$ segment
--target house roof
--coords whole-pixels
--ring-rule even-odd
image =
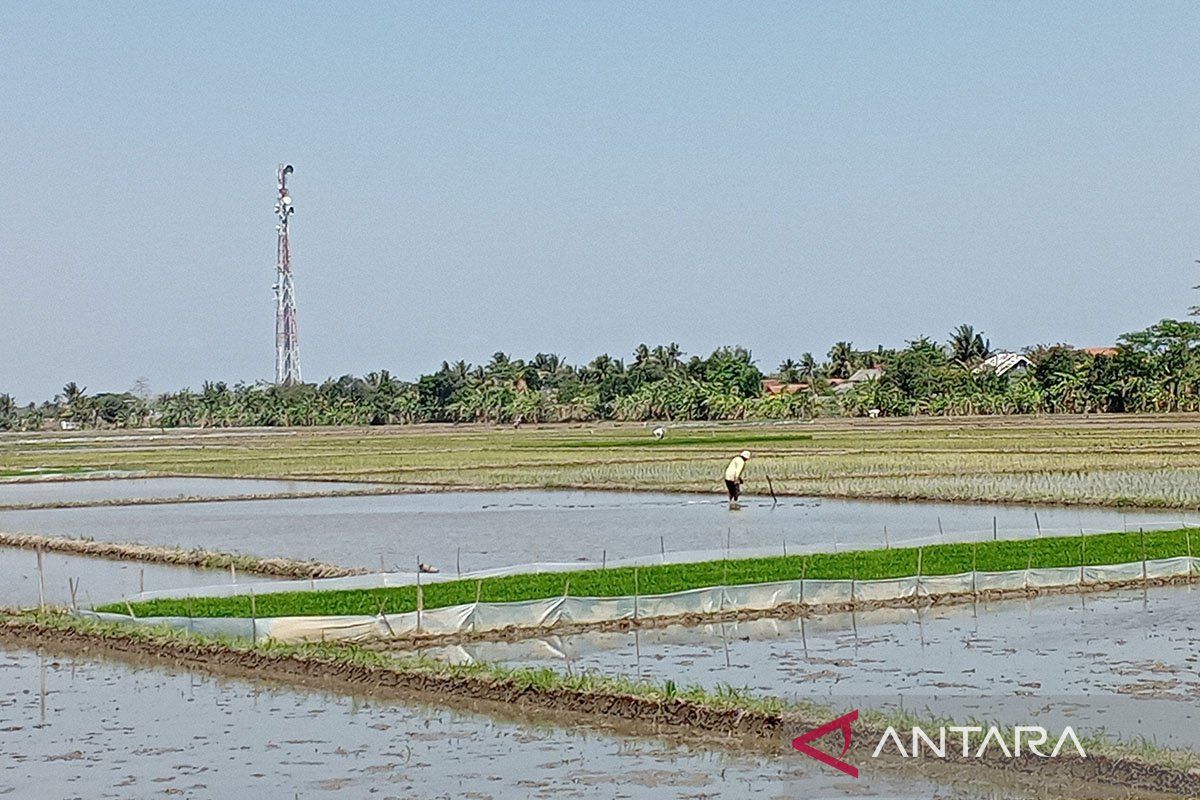
[[[764,379],[762,382],[762,389],[769,394],[795,394],[807,390],[809,387],[807,383],[785,383],[776,379]]]
[[[1026,356],[1020,353],[1003,352],[992,355],[974,368],[973,372],[993,371],[996,375],[1001,376],[1015,369],[1022,368],[1028,369],[1033,366],[1032,361]]]
[[[853,373],[847,380],[848,382],[857,383],[880,379],[885,371],[880,367],[873,367],[871,368],[862,368]]]
[[[1110,346],[1104,347],[1095,347],[1079,348],[1080,351],[1094,356],[1114,356],[1118,354],[1118,349]]]

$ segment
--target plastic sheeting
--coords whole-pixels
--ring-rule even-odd
[[[1004,572],[980,572],[867,581],[845,580],[803,580],[704,588],[659,595],[596,598],[567,596],[509,603],[474,603],[389,615],[278,617],[261,619],[161,617],[134,618],[112,613],[76,612],[85,617],[145,625],[163,625],[210,635],[298,642],[356,640],[409,636],[416,634],[437,635],[493,631],[510,628],[545,629],[568,623],[600,623],[620,620],[660,618],[734,610],[768,610],[793,603],[813,606],[888,601],[948,594],[971,594],[985,591],[1054,588],[1101,583],[1127,583],[1200,575],[1200,558],[1178,557],[1104,566],[1042,568]]]

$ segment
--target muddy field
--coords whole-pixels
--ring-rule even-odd
[[[1200,590],[1189,586],[1169,586],[1092,595],[1066,595],[914,610],[899,608],[789,620],[768,619],[691,627],[678,626],[624,633],[590,633],[513,642],[484,642],[426,650],[446,660],[548,665],[561,670],[597,670],[715,688],[725,683],[757,694],[825,702],[834,707],[908,711],[958,719],[980,718],[1011,725],[1032,720],[1050,729],[1070,725],[1081,731],[1106,731],[1125,740],[1144,736],[1158,746],[1200,750],[1200,682],[1197,678]]]
[[[246,680],[214,678],[191,672],[10,648],[0,651],[0,756],[0,792],[21,796],[146,797],[150,796],[229,797],[258,793],[265,797],[460,797],[689,798],[718,797],[807,798],[841,796],[846,787],[844,776],[831,775],[793,753],[773,757],[699,748],[659,737],[630,738],[618,732],[572,727],[312,690],[289,689]],[[998,798],[1022,795],[964,783],[940,784],[884,774],[854,784],[853,796],[889,798]]]

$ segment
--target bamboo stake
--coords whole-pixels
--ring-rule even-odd
[[[144,566],[139,571],[139,594],[144,594]]]
[[[1034,513],[1036,529],[1037,529],[1037,538],[1041,538],[1042,532],[1038,512],[1035,511]]]
[[[883,527],[885,549],[890,549],[890,544],[887,525],[885,524]]]
[[[766,475],[766,479],[768,483],[769,490],[773,500],[773,507],[778,506],[778,500],[775,491],[773,487],[773,483],[771,477],[768,472]]]
[[[461,578],[461,546],[456,548],[456,571],[457,577]]]
[[[1192,553],[1190,535],[1190,531],[1185,529],[1185,537],[1187,550],[1188,564],[1188,577],[1191,578],[1193,572]]]
[[[633,577],[634,579],[634,620],[637,621],[639,614],[639,572],[638,567],[634,567]]]
[[[43,559],[43,551],[39,547],[36,554],[38,577],[39,607],[41,611],[45,612],[45,589]]]
[[[799,602],[803,605],[805,597],[805,577],[808,560],[808,556],[805,556],[802,560],[800,584],[800,593]]]
[[[236,583],[236,570],[235,565],[231,562],[229,565],[230,576],[231,578],[231,583]]]
[[[602,549],[602,569],[606,569],[606,549]]]
[[[1027,565],[1024,577],[1024,590],[1028,592],[1029,584],[1029,578],[1032,562],[1032,553],[1031,546],[1027,546]]]
[[[973,599],[977,598],[978,593],[977,584],[977,543],[972,543],[972,593]]]
[[[388,631],[390,637],[395,638],[396,634],[390,623],[390,621],[386,614],[386,597],[380,602],[379,609],[379,617],[383,622]]]
[[[945,536],[941,518],[938,515],[937,520],[939,533],[940,537],[943,542],[945,541]]]
[[[127,598],[124,600],[124,604],[130,617],[136,619],[136,615],[133,610]]]
[[[660,535],[660,555],[661,559],[665,564],[665,539],[663,535]]]
[[[993,540],[996,541],[998,540],[998,521],[996,516],[993,516]]]
[[[916,588],[916,593],[919,599],[921,591],[922,564],[923,556],[923,547],[918,547],[917,561],[916,578],[917,587]]]
[[[1084,567],[1086,560],[1086,535],[1081,531],[1080,542],[1080,574],[1079,583],[1081,587],[1084,582]]]
[[[1145,542],[1144,529],[1139,527],[1139,532],[1141,545],[1142,559],[1142,569],[1143,585],[1144,589],[1148,585],[1147,568],[1147,555]]]
[[[250,602],[252,626],[252,642],[257,642],[257,623],[256,600],[255,594],[252,587],[250,590]]]

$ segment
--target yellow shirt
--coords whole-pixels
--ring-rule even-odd
[[[739,481],[746,465],[746,460],[739,455],[731,460],[725,472],[725,480],[737,483]]]

